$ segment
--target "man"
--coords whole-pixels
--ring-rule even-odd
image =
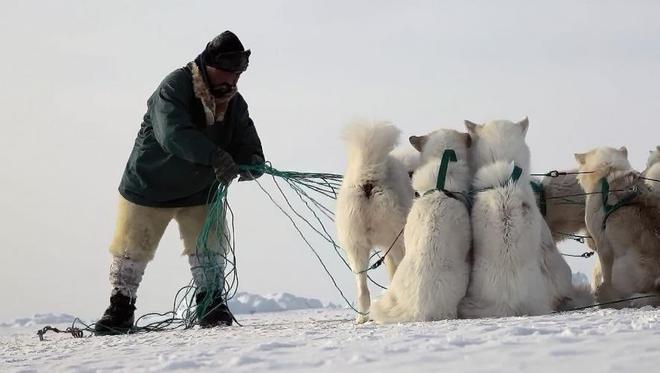
[[[115,334],[128,332],[133,325],[137,290],[147,264],[153,257],[159,242],[169,222],[173,219],[177,222],[197,289],[196,300],[199,305],[203,301],[208,312],[197,314],[199,324],[203,327],[232,324],[232,317],[221,295],[223,287],[225,240],[211,242],[214,235],[210,235],[207,245],[210,255],[196,255],[196,241],[204,223],[208,208],[208,202],[220,183],[227,185],[240,174],[239,182],[261,176],[246,172],[240,173],[238,165],[260,164],[265,161],[259,137],[249,116],[246,103],[237,90],[237,82],[247,67],[250,51],[245,49],[235,34],[226,30],[208,43],[204,51],[192,62],[168,75],[148,100],[146,113],[125,169],[119,188],[120,196],[116,230],[110,249],[112,260],[109,277],[112,287],[110,305],[95,326],[97,334]],[[216,268],[206,273],[203,268]],[[208,279],[209,272],[216,278]]]

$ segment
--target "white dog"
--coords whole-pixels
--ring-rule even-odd
[[[529,125],[527,118],[517,123],[506,121],[495,121],[482,125],[465,122],[473,142],[471,157],[473,168],[477,170],[473,184],[476,194],[473,202],[472,215],[474,262],[468,294],[459,307],[460,315],[468,318],[494,316],[537,315],[576,306],[591,303],[590,289],[573,289],[570,268],[557,249],[551,233],[538,208],[530,183],[530,153],[524,139]]]
[[[619,149],[603,147],[575,156],[581,170],[591,172],[579,176],[580,183],[587,193],[586,222],[589,231],[596,242],[602,274],[602,282],[596,292],[598,302],[604,302],[623,299],[641,294],[660,293],[660,199],[639,177],[639,173],[633,170],[627,158],[627,149],[623,147]],[[644,300],[614,304],[614,307],[639,306],[647,304],[660,305],[660,297]]]
[[[468,190],[471,177],[467,157],[471,138],[466,134],[451,130],[439,130],[429,135],[410,138],[411,144],[421,151],[423,164],[413,175],[413,186],[419,196],[414,202],[408,217],[405,230],[406,255],[397,270],[385,295],[372,305],[369,317],[380,323],[439,320],[456,318],[458,304],[466,293],[470,275],[469,254],[471,243],[471,229],[469,211],[462,194]],[[455,153],[457,160],[448,164],[443,190],[439,190],[437,183],[444,152],[451,148]]]
[[[660,196],[660,182],[654,180],[660,180],[660,146],[657,146],[655,150],[650,151],[645,170],[642,174],[650,191]],[[592,274],[592,285],[593,289],[598,289],[603,282],[602,268],[600,264],[600,259],[595,264]],[[586,241],[593,250],[598,251],[592,238]],[[604,293],[601,290],[600,293]],[[582,187],[580,187],[581,191]]]
[[[376,248],[383,250],[391,249],[384,259],[391,280],[404,255],[403,237],[401,233],[411,206],[414,195],[407,167],[398,159],[390,154],[397,143],[400,131],[393,125],[383,122],[372,123],[364,122],[354,122],[346,128],[343,135],[348,151],[348,166],[338,195],[336,221],[339,241],[346,252],[357,282],[357,308],[360,313],[357,317],[358,324],[367,321],[370,304],[370,295],[367,283],[367,269],[371,252]]]
[[[654,193],[660,195],[660,176],[660,146],[657,146],[655,150],[651,151],[647,162],[647,166],[643,174],[644,177],[648,178],[645,182]],[[647,180],[652,178],[653,180]]]

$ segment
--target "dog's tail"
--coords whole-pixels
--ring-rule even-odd
[[[400,130],[389,122],[374,122],[361,120],[353,122],[344,128],[342,137],[347,146],[350,164],[362,170],[372,169],[385,162],[386,158],[396,145],[400,134]]]
[[[407,147],[399,146],[393,150],[390,154],[393,158],[397,159],[404,167],[410,177],[411,177],[415,170],[420,166],[421,162],[421,153],[417,151],[409,146]]]
[[[410,321],[413,319],[410,307],[407,307],[399,302],[395,293],[388,291],[388,292],[372,304],[369,314],[370,319],[382,324]]]

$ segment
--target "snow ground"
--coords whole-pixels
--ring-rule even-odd
[[[150,371],[191,370],[245,372],[275,371],[288,372],[371,372],[419,372],[424,371],[505,372],[586,372],[655,371],[660,362],[660,310],[651,308],[615,310],[592,310],[535,317],[444,321],[381,326],[371,323],[355,325],[350,310],[326,308],[244,315],[239,318],[244,327],[199,329],[119,336],[89,337],[77,340],[66,334],[46,334],[46,341],[40,342],[36,335],[36,326],[0,326],[0,371]]]

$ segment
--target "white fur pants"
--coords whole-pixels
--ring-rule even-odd
[[[154,256],[159,243],[165,231],[171,220],[176,220],[179,227],[180,236],[183,241],[184,249],[183,254],[189,256],[189,262],[194,281],[200,289],[213,290],[209,288],[218,286],[220,290],[223,286],[224,266],[224,257],[227,245],[230,239],[226,221],[223,221],[222,233],[223,237],[218,240],[218,231],[212,228],[206,243],[208,250],[204,255],[197,255],[197,240],[204,224],[208,209],[207,205],[171,208],[161,208],[137,205],[120,196],[115,233],[110,248],[110,252],[113,256],[110,268],[110,281],[113,288],[113,294],[118,292],[135,299],[136,294],[147,264]]]

